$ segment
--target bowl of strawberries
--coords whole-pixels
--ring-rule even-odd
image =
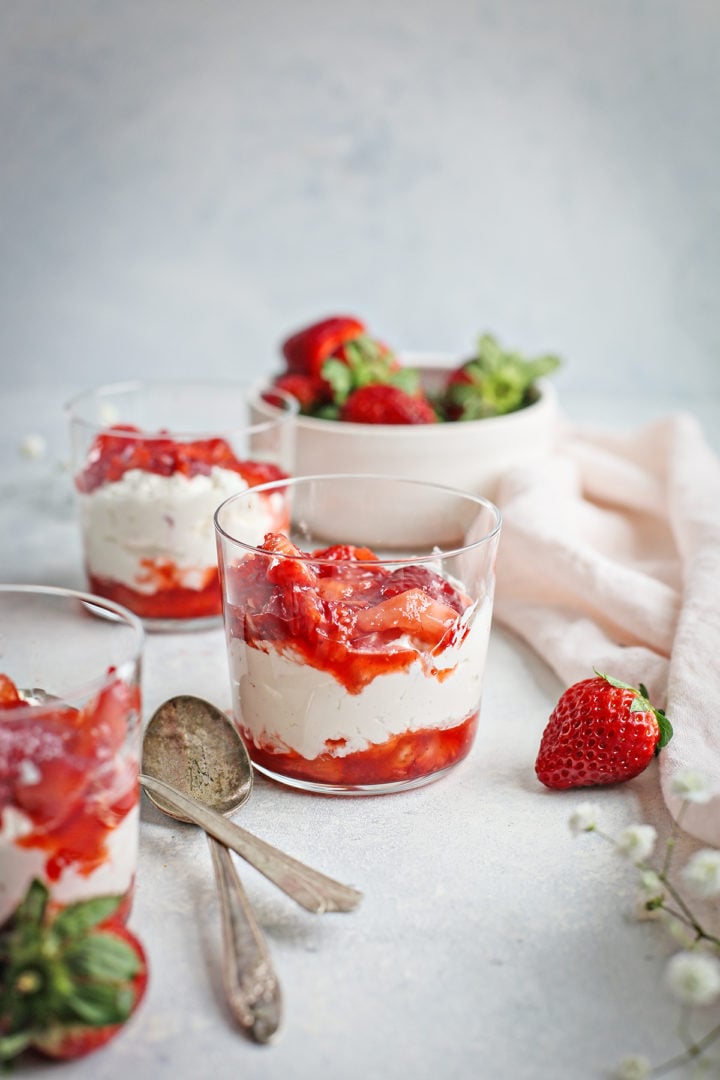
[[[364,322],[352,316],[330,316],[300,329],[282,342],[283,369],[272,378],[273,385],[293,395],[300,405],[296,423],[295,474],[304,476],[332,473],[367,473],[399,476],[440,483],[493,498],[501,475],[513,465],[542,456],[552,448],[558,427],[557,397],[547,377],[561,361],[552,354],[529,359],[502,347],[492,335],[483,333],[473,354],[464,358],[432,354],[400,354],[370,333]],[[274,407],[271,391],[262,405],[271,413]]]

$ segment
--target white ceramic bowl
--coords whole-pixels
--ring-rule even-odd
[[[558,409],[556,392],[547,380],[538,380],[538,400],[531,405],[503,416],[471,421],[409,425],[382,425],[349,423],[298,416],[296,420],[295,476],[309,476],[332,473],[363,473],[395,476],[444,484],[493,499],[502,473],[515,464],[536,459],[552,449],[558,426]],[[448,358],[403,356],[403,364],[420,369],[424,385],[431,391],[443,384],[448,374],[460,361]]]

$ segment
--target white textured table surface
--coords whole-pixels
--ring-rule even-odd
[[[633,921],[633,875],[598,838],[570,836],[567,817],[587,793],[548,793],[535,780],[533,763],[541,731],[562,687],[541,661],[497,626],[492,635],[479,736],[469,758],[444,780],[415,791],[386,797],[333,799],[303,795],[259,779],[252,800],[238,815],[245,826],[309,863],[364,890],[364,901],[353,914],[313,916],[304,912],[250,868],[239,868],[272,950],[284,991],[285,1018],[276,1043],[259,1048],[234,1030],[226,1012],[219,980],[220,931],[208,847],[199,829],[170,822],[143,800],[140,865],[131,924],[147,946],[152,975],[146,1001],[125,1031],[107,1048],[82,1062],[53,1067],[53,1075],[100,1080],[129,1077],[309,1078],[504,1078],[566,1080],[601,1077],[623,1053],[642,1049],[658,1059],[672,1054],[677,1011],[659,984],[669,944],[656,925]],[[64,388],[33,393],[10,392],[2,403],[1,579],[83,587],[69,476],[61,464],[66,448],[60,404]],[[146,714],[177,691],[196,693],[230,706],[222,631],[148,637],[143,671]],[[667,829],[654,766],[634,783],[594,793],[610,830],[642,818]],[[49,453],[41,460],[24,460],[17,451],[21,438],[32,431],[46,435]],[[23,1064],[22,1075],[42,1075],[44,1064]],[[705,401],[698,411],[717,416],[717,402]],[[586,413],[593,420],[602,419],[596,400]],[[625,418],[608,410],[616,425]]]

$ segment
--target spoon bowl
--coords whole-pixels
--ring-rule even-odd
[[[232,814],[250,797],[253,787],[253,768],[243,741],[233,724],[220,709],[205,700],[189,695],[180,695],[168,700],[157,709],[147,727],[143,742],[143,772],[173,786],[197,801],[224,815]],[[191,820],[159,794],[148,791],[148,796],[159,809],[178,820],[187,822]]]

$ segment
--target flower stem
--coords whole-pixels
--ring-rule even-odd
[[[689,1044],[684,1052],[653,1068],[652,1075],[657,1076],[665,1075],[701,1056],[720,1036],[720,1023],[713,1028],[702,1038]]]

